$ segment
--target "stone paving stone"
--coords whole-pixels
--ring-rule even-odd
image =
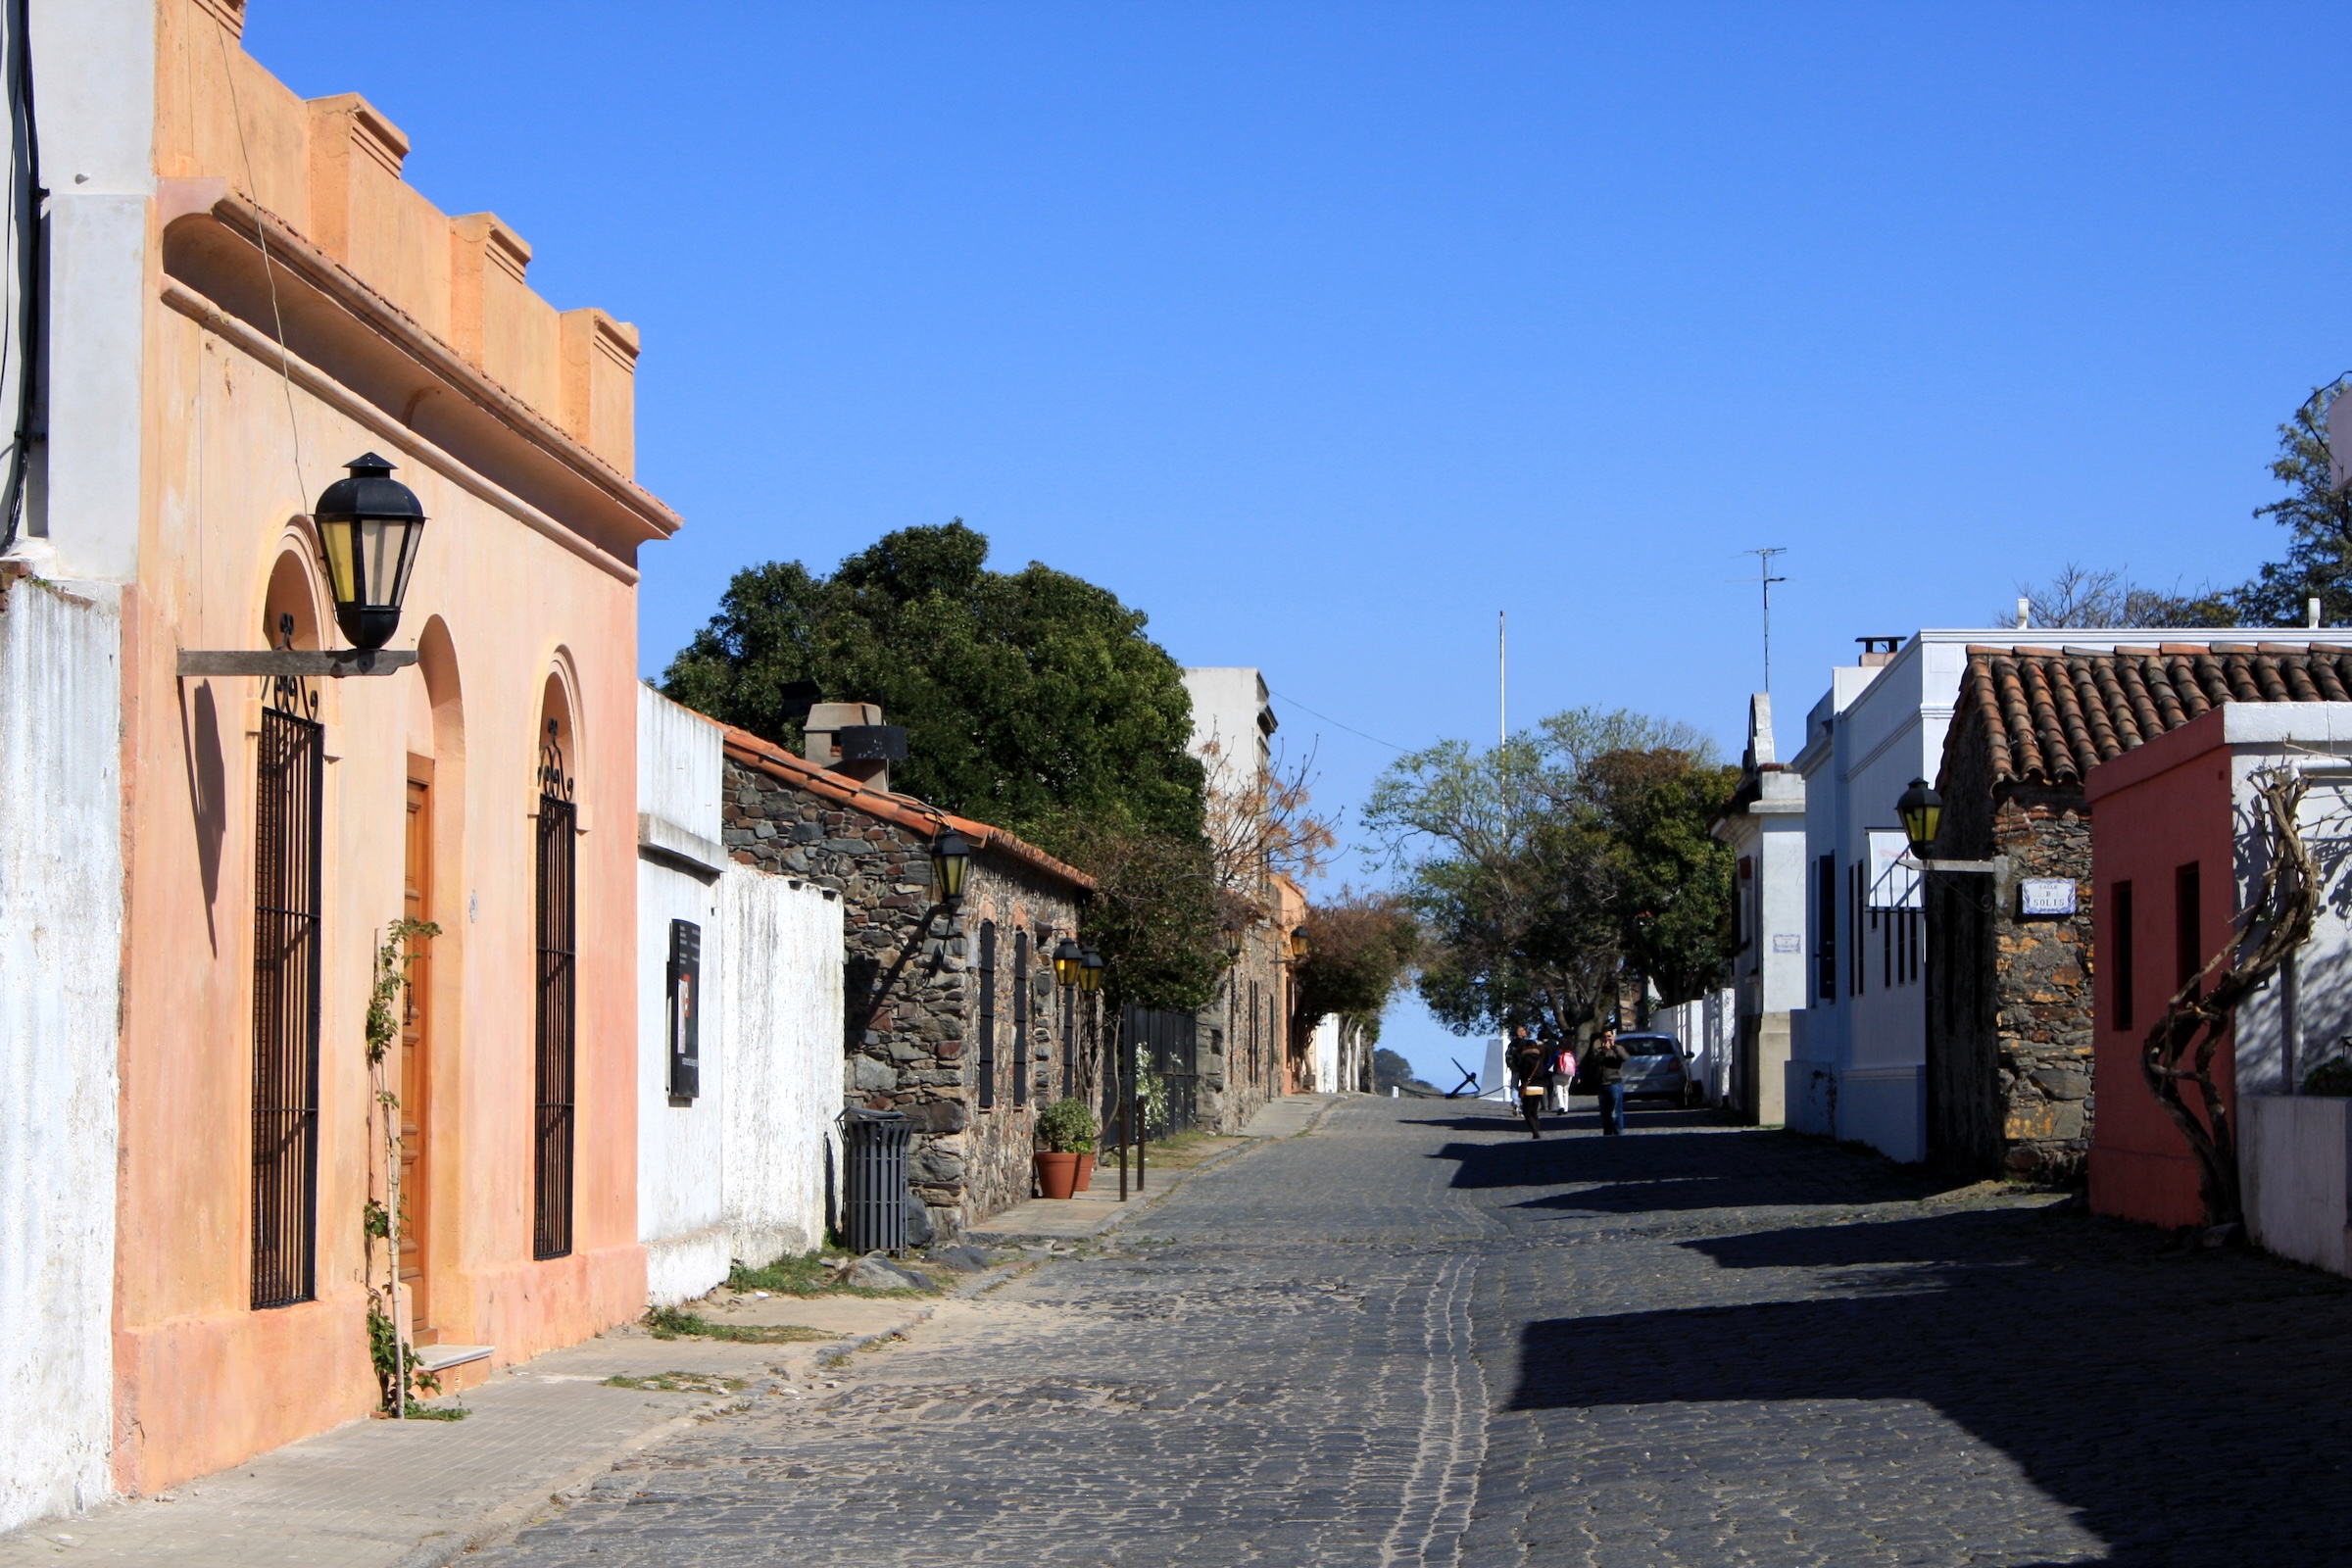
[[[794,1409],[773,1398],[640,1452],[571,1505],[478,1557],[506,1568],[719,1564],[1067,1565],[1646,1564],[2282,1565],[2337,1561],[2352,1518],[2352,1296],[2345,1283],[2239,1253],[2162,1253],[2152,1234],[2058,1211],[2050,1198],[1988,1186],[1958,1190],[1854,1152],[1671,1112],[1637,1113],[1629,1138],[1593,1137],[1590,1115],[1538,1143],[1482,1105],[1345,1100],[1308,1136],[1280,1140],[1194,1180],[1110,1242],[955,1306]]]

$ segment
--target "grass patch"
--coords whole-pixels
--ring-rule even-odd
[[[407,1406],[405,1419],[452,1422],[466,1419],[471,1413],[466,1407],[460,1405],[426,1405],[412,1402]]]
[[[797,1325],[751,1325],[716,1322],[678,1307],[660,1307],[650,1310],[642,1320],[652,1338],[660,1340],[693,1337],[744,1344],[781,1344],[841,1339],[839,1334]]]
[[[835,1283],[837,1268],[857,1255],[845,1250],[830,1247],[807,1253],[787,1256],[756,1269],[737,1264],[729,1273],[728,1288],[738,1293],[760,1291],[795,1297],[847,1296],[870,1298],[915,1298],[928,1293],[910,1287],[884,1289],[857,1288]]]
[[[616,1375],[604,1380],[602,1386],[616,1388],[670,1393],[720,1395],[737,1393],[747,1386],[747,1380],[693,1372],[672,1371],[642,1377]]]

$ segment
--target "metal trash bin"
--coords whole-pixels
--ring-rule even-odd
[[[849,1250],[860,1253],[879,1250],[896,1254],[907,1247],[907,1157],[912,1128],[905,1112],[845,1107],[837,1122],[843,1137],[845,1183],[843,1229]]]

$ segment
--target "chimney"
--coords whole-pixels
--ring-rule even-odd
[[[853,703],[813,703],[805,721],[804,759],[882,791],[889,790],[888,762],[906,759],[906,753],[905,727],[882,724],[882,709],[875,704]]]
[[[2311,597],[2306,599],[2307,629],[2320,629],[2322,625],[2322,600],[2318,597]]]
[[[1893,659],[1903,640],[1900,636],[1866,636],[1855,639],[1863,647],[1857,662],[1862,667],[1878,667],[1886,664]]]
[[[2022,595],[2016,602],[2016,620],[2015,629],[2022,631],[2028,629],[2030,621],[2031,606],[2031,599]]]
[[[1746,751],[1743,760],[1746,770],[1752,772],[1760,767],[1775,765],[1777,760],[1772,726],[1771,700],[1768,693],[1751,694]]]

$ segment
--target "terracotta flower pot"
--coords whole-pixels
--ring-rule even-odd
[[[1092,1175],[1096,1167],[1097,1155],[1090,1151],[1078,1154],[1075,1169],[1075,1181],[1073,1191],[1077,1193],[1085,1193],[1090,1189]]]
[[[1074,1153],[1041,1152],[1034,1154],[1041,1197],[1052,1200],[1066,1200],[1071,1198],[1077,1178],[1077,1167],[1080,1156]]]

